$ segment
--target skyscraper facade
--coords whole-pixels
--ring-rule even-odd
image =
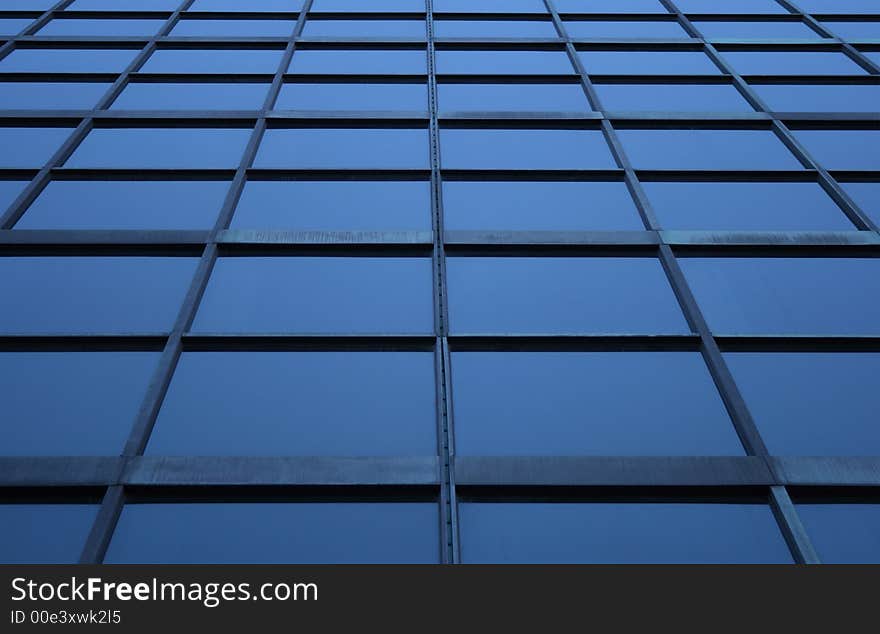
[[[0,24],[0,560],[11,562],[723,562],[880,562],[880,2],[865,0],[2,0]]]

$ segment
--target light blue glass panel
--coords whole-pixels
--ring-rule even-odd
[[[724,51],[720,54],[730,63],[734,71],[742,75],[864,75],[866,71],[841,52],[821,51]]]
[[[859,504],[827,503],[825,504],[797,504],[796,509],[822,562],[828,564],[880,564],[880,504]]]
[[[732,84],[596,84],[595,88],[605,110],[632,111],[699,112],[753,112],[754,110]]]
[[[99,506],[94,504],[0,504],[0,523],[3,527],[4,540],[0,540],[0,562],[7,564],[73,564],[78,562]]]
[[[859,130],[846,129],[840,130],[811,129],[793,131],[795,138],[802,143],[815,160],[823,167],[830,170],[880,170],[880,130],[875,129]]]
[[[255,167],[266,168],[382,169],[427,169],[429,165],[429,140],[427,130],[419,129],[317,129],[305,128],[301,129],[269,129],[264,136],[255,161]]]
[[[434,19],[434,34],[436,38],[476,38],[480,39],[493,38],[558,38],[558,33],[550,20],[454,20]]]
[[[188,10],[193,11],[222,12],[297,12],[302,8],[303,0],[248,0],[245,4],[238,0],[196,0]]]
[[[283,85],[274,110],[316,110],[339,111],[369,110],[380,111],[428,111],[428,92],[426,84],[393,83],[378,84],[356,83],[340,84],[318,83],[290,83]]]
[[[424,0],[372,0],[368,3],[361,0],[315,0],[311,7],[311,12],[399,12],[410,13],[425,12],[426,8]]]
[[[711,39],[756,40],[797,39],[821,39],[822,36],[801,21],[792,22],[770,21],[763,22],[751,21],[694,21],[693,24],[704,37]]]
[[[166,73],[189,74],[213,73],[220,74],[274,74],[280,64],[284,51],[280,50],[248,49],[160,49],[155,51],[139,70],[145,73]]]
[[[346,74],[350,75],[367,74],[393,75],[402,74],[423,75],[427,73],[427,55],[425,50],[340,49],[336,50],[314,50],[307,49],[295,51],[288,72],[295,74]]]
[[[145,37],[157,34],[167,21],[160,19],[56,19],[52,20],[38,31],[38,36],[116,36]]]
[[[535,112],[583,112],[591,110],[582,87],[577,84],[454,84],[440,83],[438,87],[438,100],[440,111],[454,111]]]
[[[28,181],[20,181],[0,180],[0,213],[2,213],[9,207],[28,184]]]
[[[140,51],[136,49],[52,49],[18,48],[0,61],[0,73],[118,73],[123,71],[134,59]]]
[[[573,75],[575,71],[565,51],[521,50],[438,50],[435,55],[437,74],[462,74],[467,75],[478,74],[513,75],[532,74],[537,75],[556,74]]]
[[[704,14],[784,14],[789,12],[782,5],[773,0],[676,0],[675,4],[679,10],[685,13]]]
[[[73,130],[69,128],[14,128],[0,127],[0,148],[15,148],[15,152],[7,151],[0,153],[0,168],[29,168],[42,167],[51,157],[71,134]]]
[[[232,84],[212,83],[149,83],[130,83],[113,103],[111,109],[117,110],[258,110],[262,108],[270,85],[266,83],[236,83]]]
[[[721,75],[721,71],[707,55],[698,51],[591,51],[580,51],[579,57],[587,73],[605,75],[627,74],[642,75]]]
[[[753,85],[752,88],[771,110],[779,112],[871,112],[880,113],[880,85],[806,85],[776,84],[774,85]]]
[[[543,13],[547,11],[546,6],[542,0],[434,0],[433,8],[434,12],[466,13],[470,12],[477,13]]]
[[[312,18],[307,21],[302,34],[308,37],[353,37],[386,37],[417,38],[426,39],[426,28],[424,20],[362,20],[316,19]]]
[[[799,0],[798,7],[807,12],[821,14],[845,13],[864,14],[871,14],[875,15],[880,14],[880,11],[875,0]]]
[[[870,182],[868,183],[842,183],[841,185],[847,194],[852,197],[856,203],[875,223],[880,224],[880,182]]]
[[[175,36],[228,37],[289,37],[293,32],[296,22],[292,20],[242,19],[237,20],[203,19],[181,19],[169,34]],[[240,6],[249,7],[245,4]]]
[[[31,109],[35,110],[50,109],[62,110],[91,109],[108,90],[112,84],[106,83],[82,83],[60,82],[55,83],[35,82],[0,82],[0,109],[17,110]]]
[[[586,21],[568,20],[563,24],[569,37],[586,39],[609,38],[615,39],[636,38],[689,38],[687,32],[675,21],[616,21],[596,20]]]
[[[822,21],[822,25],[838,36],[851,41],[875,41],[880,40],[880,21],[836,22],[826,21]]]
[[[619,0],[554,0],[554,5],[559,13],[667,13],[666,8],[657,0],[627,0],[623,2]]]

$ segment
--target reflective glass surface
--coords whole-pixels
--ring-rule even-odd
[[[77,563],[98,509],[98,505],[80,504],[0,504],[0,523],[3,527],[4,540],[0,540],[0,562],[7,564],[68,564]]]

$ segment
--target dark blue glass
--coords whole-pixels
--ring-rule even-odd
[[[564,24],[565,29],[569,36],[576,39],[586,39],[609,38],[617,39],[634,38],[685,38],[689,37],[686,31],[675,21],[617,21],[595,20],[586,21],[576,20],[567,20]]]
[[[159,32],[166,21],[161,19],[60,19],[56,18],[40,29],[37,34],[41,36],[121,36],[142,37],[151,36]]]
[[[880,504],[859,504],[827,503],[825,504],[800,504],[796,506],[797,512],[806,528],[811,541],[823,562],[827,564],[880,564]]]
[[[7,564],[70,564],[77,563],[99,507],[95,505],[79,504],[0,504],[0,523],[3,527],[3,538],[0,542],[0,562]]]
[[[238,166],[251,133],[249,129],[142,128],[122,129],[98,128],[92,130],[65,163],[65,167],[134,169],[143,168],[234,168]]]
[[[601,455],[608,456],[647,455],[743,455],[743,449],[699,352],[525,352],[510,353],[452,352],[452,373],[455,417],[455,442],[457,455]]]
[[[0,21],[0,35],[15,35],[19,33],[35,21],[33,18],[2,18]]]
[[[168,12],[177,10],[180,6],[180,0],[76,0],[66,9],[78,11],[163,11]]]
[[[431,227],[430,184],[426,181],[251,181],[246,184],[231,225],[232,229],[269,229],[315,231],[429,231]]]
[[[880,333],[880,259],[836,258],[684,258],[679,260],[703,313],[714,332],[728,334],[855,335],[859,334],[874,335]]]
[[[558,38],[558,33],[550,20],[460,20],[434,19],[434,33],[436,38],[475,38],[479,39],[496,38]]]
[[[295,51],[287,72],[295,74],[345,74],[349,75],[368,74],[391,75],[401,74],[422,75],[427,74],[427,53],[423,50],[340,49],[336,50],[321,49],[317,50],[304,49]]]
[[[61,82],[54,83],[34,82],[0,82],[0,108],[11,110],[36,109],[55,109],[60,110],[91,109],[108,90],[112,84],[106,83],[83,83]]]
[[[165,73],[188,74],[214,73],[221,74],[275,74],[283,56],[283,50],[251,49],[160,49],[155,51],[139,70],[145,73]]]
[[[145,453],[150,455],[199,456],[282,456],[290,455],[377,456],[437,455],[436,439],[433,353],[427,352],[323,352],[220,352],[186,353],[182,354]]]
[[[328,129],[303,128],[299,129],[269,129],[264,136],[255,160],[255,168],[370,169],[429,169],[429,139],[427,129],[384,129],[370,128],[348,129]]]
[[[81,456],[120,455],[127,439],[159,356],[159,352],[0,352],[0,398],[4,404],[3,421],[0,425],[0,454],[19,456]]]
[[[880,354],[862,353],[799,353],[726,353],[725,358],[764,440],[771,454],[791,456],[834,456],[841,455],[880,456],[880,432],[875,394],[880,373]]]
[[[15,148],[14,152],[7,151],[0,154],[0,168],[39,168],[46,164],[51,157],[71,134],[73,130],[69,128],[16,128],[0,127],[0,147],[7,148]]]
[[[823,21],[820,24],[838,36],[851,41],[873,41],[880,40],[880,21],[855,21],[851,22]]]
[[[542,0],[434,0],[433,10],[437,12],[458,13],[544,13],[548,10]]]
[[[342,84],[316,83],[291,83],[283,85],[274,109],[279,110],[317,110],[340,111],[368,110],[383,111],[426,111],[428,107],[428,92],[426,84],[391,83],[377,84],[356,83]]]
[[[317,12],[398,12],[413,13],[426,12],[424,0],[371,0],[368,4],[361,0],[314,0],[310,11]]]
[[[53,181],[44,189],[15,226],[16,229],[136,229],[140,230],[161,229],[210,229],[214,224],[229,186],[228,182],[220,181]]]
[[[694,21],[693,24],[704,37],[711,39],[753,40],[800,39],[822,38],[819,34],[801,21],[793,22],[769,21],[765,22],[747,21]]]
[[[319,503],[275,503],[127,504],[123,509],[105,558],[105,563],[314,563],[439,563],[439,513],[435,503]]]
[[[193,326],[195,332],[325,333],[424,333],[433,331],[432,271],[431,260],[424,258],[308,257],[233,257],[220,259],[215,267]]]
[[[120,73],[129,65],[140,51],[137,49],[52,49],[18,48],[0,61],[0,73]]]
[[[669,75],[681,74],[700,75],[716,75],[722,72],[707,55],[698,51],[594,51],[580,51],[579,56],[587,72],[591,74],[604,74],[608,75],[623,74],[644,75],[648,74]]]
[[[659,262],[651,258],[571,257],[540,258],[508,257],[449,257],[447,262],[451,330],[457,333],[685,333],[689,330]]]
[[[7,209],[24,189],[28,185],[28,181],[16,181],[0,180],[0,215]]]
[[[560,13],[667,13],[666,8],[657,0],[628,0],[624,2],[617,0],[555,0],[554,5]]]
[[[600,130],[562,129],[444,129],[440,131],[442,167],[449,169],[615,169],[617,165],[611,154]]]
[[[774,0],[724,0],[720,1],[716,0],[676,0],[675,4],[679,10],[685,13],[704,14],[779,14],[788,13],[785,8]]]
[[[499,181],[489,182],[444,180],[443,187],[444,227],[451,230],[566,231],[586,231],[643,230],[644,226],[625,184],[621,182],[603,182]]]
[[[631,84],[596,84],[595,88],[605,110],[632,111],[701,112],[753,112],[754,110],[745,100],[734,86],[729,84]]]
[[[459,507],[462,559],[464,563],[748,563],[792,563],[791,555],[768,506],[761,504],[655,503],[461,503]]]
[[[574,69],[565,51],[519,50],[438,50],[435,55],[438,74],[462,74],[466,75],[481,74],[503,75],[542,74],[556,74],[567,75],[574,74]]]
[[[304,37],[386,37],[415,38],[426,39],[426,28],[424,20],[362,20],[310,19],[306,22],[303,32]]]
[[[865,214],[867,214],[876,224],[880,225],[880,182],[869,182],[865,183],[842,183],[841,185],[847,194],[852,198]]]
[[[634,167],[638,169],[670,170],[674,169],[697,170],[794,170],[803,169],[802,165],[786,148],[771,130],[668,129],[618,129],[618,135]]]
[[[231,84],[215,83],[151,83],[130,83],[113,103],[111,109],[118,110],[258,110],[262,108],[270,85],[266,83],[235,83]]]
[[[867,72],[841,52],[817,51],[725,51],[721,54],[732,66],[735,71],[742,75],[859,75]]]
[[[0,332],[17,334],[36,333],[105,333],[161,332],[170,330],[195,270],[197,258],[170,257],[11,257],[0,257],[0,296],[5,297],[4,309],[0,315]]]
[[[880,85],[804,85],[777,84],[773,85],[753,85],[752,88],[771,110],[779,112],[880,112]]]
[[[799,0],[798,7],[807,12],[821,14],[845,13],[864,14],[880,14],[880,10],[877,5],[875,0]]]
[[[173,36],[236,37],[246,38],[253,37],[289,37],[292,33],[296,23],[294,20],[243,19],[234,20],[202,19],[182,19],[175,26],[169,34]],[[249,7],[249,3],[238,6]]]
[[[818,183],[779,182],[643,182],[642,185],[651,202],[661,226],[666,229],[718,231],[843,231],[856,229]]]
[[[440,111],[480,111],[513,112],[533,111],[558,112],[582,112],[592,110],[581,86],[577,84],[455,84],[441,83],[438,87],[438,101]]]
[[[880,130],[873,129],[863,130],[846,129],[842,130],[810,129],[810,130],[793,130],[794,137],[802,143],[810,154],[825,168],[831,170],[880,170]]]
[[[303,0],[249,0],[244,4],[239,0],[196,0],[188,10],[193,11],[222,12],[297,12],[302,8]]]

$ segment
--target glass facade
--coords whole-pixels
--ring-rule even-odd
[[[876,399],[880,362],[880,7],[867,0],[252,0],[19,0],[0,4],[0,489],[1,562],[382,563],[570,562],[859,563],[879,560],[880,440]]]

